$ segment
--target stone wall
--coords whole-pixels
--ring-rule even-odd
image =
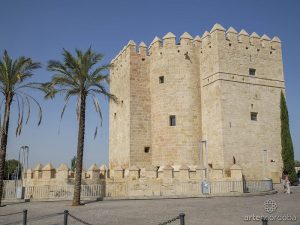
[[[174,34],[169,33],[163,37],[163,43],[158,38],[154,40],[149,47],[150,71],[151,115],[152,149],[152,164],[158,166],[164,166],[169,165],[176,166],[185,165],[192,166],[199,165],[199,141],[201,134],[200,91],[198,69],[199,67],[197,54],[197,50],[194,46],[193,38],[187,33],[181,35],[179,44],[176,45],[176,38]],[[170,126],[170,115],[176,116],[176,126]],[[164,76],[164,81],[162,84],[158,78]]]
[[[267,35],[259,36],[255,32],[250,35],[243,29],[239,33],[231,26],[227,31],[217,23],[210,32],[206,31],[202,36],[193,37],[186,32],[180,36],[180,40],[176,44],[176,36],[169,32],[161,39],[156,36],[148,48],[142,41],[137,50],[134,42],[130,41],[112,61],[113,66],[111,70],[111,92],[115,94],[122,103],[116,104],[110,104],[110,143],[109,152],[110,164],[109,168],[114,169],[119,168],[129,169],[134,165],[142,168],[152,165],[162,167],[170,165],[176,170],[185,165],[191,168],[195,168],[199,165],[207,166],[208,176],[214,179],[225,179],[230,176],[230,168],[233,163],[237,163],[242,167],[244,176],[248,179],[258,179],[271,178],[277,182],[280,176],[282,168],[280,134],[280,110],[279,106],[280,92],[285,90],[282,61],[281,42],[279,38],[275,37],[271,40]],[[176,126],[170,126],[170,115],[176,115]],[[257,113],[257,121],[251,120],[251,112]],[[250,75],[250,69],[255,69],[255,75]]]
[[[146,56],[146,50],[147,48],[144,43],[140,43],[138,55],[136,52],[135,47],[136,49],[135,42],[131,47],[133,52],[131,56],[130,71],[131,71],[130,76],[130,125],[130,163],[128,169],[133,165],[144,167],[151,164],[152,155],[151,138],[151,111],[149,71],[149,60]]]
[[[129,169],[124,169],[120,167],[110,170],[103,166],[99,167],[94,163],[87,171],[83,171],[82,185],[86,185],[105,184],[105,192],[104,196],[109,197],[140,197],[163,196],[197,196],[202,193],[201,182],[207,180],[204,169],[196,168],[191,168],[184,166],[176,169],[169,165],[162,167],[148,166],[144,168],[133,166]],[[64,163],[57,169],[53,168],[51,164],[44,166],[39,164],[32,170],[28,170],[23,179],[23,186],[30,188],[30,187],[61,186],[69,185],[74,183],[74,175]],[[237,165],[232,165],[230,176],[225,179],[216,177],[210,177],[212,193],[227,193],[232,191],[242,193],[243,191],[243,181],[241,168]],[[214,170],[210,172],[214,175]],[[44,194],[48,196],[49,193]]]
[[[124,48],[122,52],[116,60],[111,68],[110,73],[110,92],[114,94],[118,99],[118,104],[111,102],[109,112],[110,112],[109,121],[110,126],[109,131],[109,157],[110,165],[113,169],[116,166],[122,166],[129,167],[130,155],[130,101],[131,103],[130,94],[130,74],[131,52],[131,48]]]
[[[218,168],[223,166],[224,171],[229,170],[230,166],[233,162],[233,158],[243,169],[243,173],[247,179],[257,179],[272,178],[277,181],[282,167],[281,153],[280,130],[280,92],[285,89],[284,82],[280,40],[276,37],[271,40],[265,35],[259,37],[255,32],[249,37],[246,31],[242,30],[239,34],[231,27],[225,35],[225,29],[219,25],[215,25],[211,32],[209,48],[212,48],[205,54],[216,54],[214,58],[218,67],[211,71],[204,71],[202,83],[203,103],[203,108],[207,116],[203,120],[203,124],[207,123],[206,127],[208,128],[207,137],[208,144],[212,166]],[[257,121],[251,120],[251,112],[258,112]],[[249,68],[255,69],[255,75],[249,75]],[[221,158],[219,159],[216,149],[220,149],[220,153]]]

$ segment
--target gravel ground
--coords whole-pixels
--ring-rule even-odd
[[[93,225],[141,225],[143,224],[156,225],[175,217],[182,212],[186,214],[185,225],[241,225],[245,224],[252,225],[262,224],[262,221],[244,221],[250,217],[255,216],[267,215],[273,218],[276,216],[284,216],[289,215],[294,220],[294,216],[299,217],[296,221],[277,221],[285,217],[277,217],[274,221],[269,221],[268,225],[283,225],[287,224],[300,225],[300,187],[292,187],[292,194],[288,195],[283,193],[279,193],[272,195],[244,197],[224,197],[202,198],[170,199],[144,200],[109,200],[93,202],[87,202],[84,206],[72,207],[70,201],[47,202],[5,203],[6,206],[0,208],[0,215],[11,213],[19,212],[24,209],[28,209],[28,225],[63,225],[63,215],[55,215],[52,217],[36,220],[39,217],[57,213],[62,213],[65,209],[70,211],[71,214]],[[4,217],[0,216],[0,225],[17,224],[22,224],[22,214],[17,214]],[[265,201],[271,199],[277,204],[276,210],[272,213],[266,213],[264,205]],[[82,224],[69,217],[69,224],[73,225]],[[178,225],[180,220],[178,220],[170,224]]]

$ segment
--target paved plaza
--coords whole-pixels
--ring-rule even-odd
[[[71,201],[47,202],[9,203],[4,207],[0,207],[0,215],[22,211],[24,209],[28,209],[28,216],[29,220],[28,225],[54,225],[63,224],[63,215],[58,215],[40,220],[33,219],[46,215],[63,212],[66,208],[71,214],[91,224],[108,225],[144,225],[142,224],[157,225],[174,217],[183,211],[186,215],[186,225],[243,225],[262,224],[262,221],[253,221],[253,216],[257,216],[267,215],[275,220],[268,222],[269,225],[283,225],[287,224],[300,225],[300,191],[300,187],[292,187],[293,194],[289,195],[283,193],[279,193],[272,195],[240,197],[224,197],[202,198],[172,199],[140,200],[109,200],[93,202],[89,202],[83,206],[77,207],[70,206]],[[15,222],[22,220],[22,214],[0,217],[0,225],[13,224],[23,224]],[[73,225],[82,224],[69,218],[69,224]],[[270,205],[264,204],[268,200],[272,200]],[[285,221],[288,220],[294,220],[295,216],[299,217],[296,221]],[[170,224],[179,225],[178,220]],[[267,213],[266,208],[271,212]]]

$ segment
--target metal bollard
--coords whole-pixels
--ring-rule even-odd
[[[68,223],[68,217],[69,211],[68,210],[64,210],[64,225],[67,225]]]
[[[185,225],[185,214],[184,213],[180,213],[179,215],[180,221],[180,225]]]
[[[23,212],[23,225],[27,225],[27,214],[28,210],[26,209],[24,209]]]
[[[262,225],[268,225],[268,219],[266,218],[262,218]]]

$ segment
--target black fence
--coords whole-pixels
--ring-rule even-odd
[[[23,211],[19,212],[11,213],[0,215],[0,217],[4,217],[14,215],[22,214],[23,216],[22,220],[17,221],[15,222],[4,224],[2,225],[16,225],[18,224],[29,225],[28,222],[36,221],[54,217],[59,216],[63,217],[63,225],[70,225],[70,223],[68,223],[69,219],[70,218],[71,218],[85,225],[94,225],[92,224],[87,222],[71,214],[70,213],[68,210],[64,210],[64,212],[58,213],[49,214],[33,218],[28,219],[27,215],[29,210],[25,209]],[[159,224],[160,225],[166,225],[174,222],[178,220],[179,220],[180,224],[181,225],[185,225],[185,215],[184,213],[180,213],[179,216],[173,218],[164,222]],[[263,224],[266,225],[268,224]]]
[[[68,210],[64,210],[64,212],[59,213],[55,213],[37,217],[28,219],[27,216],[28,210],[26,209],[22,210],[24,211],[18,212],[5,214],[0,216],[1,217],[11,216],[12,215],[23,214],[23,218],[22,220],[11,223],[3,224],[4,225],[16,225],[18,224],[29,225],[28,222],[41,220],[49,218],[58,216],[62,216],[63,224],[64,225],[68,225],[68,222],[70,217],[84,225],[93,225],[71,214],[70,213]],[[180,213],[178,216],[164,222],[158,224],[161,225],[165,225],[170,224],[178,220],[179,220],[180,224],[181,225],[185,225],[185,215],[184,213]],[[268,225],[268,219],[266,218],[262,218],[262,225]]]
[[[176,220],[180,220],[180,225],[185,225],[185,215],[184,213],[180,213],[179,216],[173,218],[169,220],[159,224],[160,225],[166,225],[176,221]]]
[[[29,210],[25,209],[21,212],[12,213],[1,215],[0,216],[1,217],[10,216],[12,215],[23,214],[23,219],[15,222],[4,224],[2,225],[16,225],[18,224],[29,225],[28,222],[38,221],[40,220],[44,220],[48,218],[56,217],[57,216],[61,216],[63,221],[63,223],[64,225],[68,225],[68,223],[69,217],[70,217],[79,222],[82,224],[89,225],[93,225],[89,223],[71,214],[70,214],[68,210],[64,210],[64,212],[58,213],[49,214],[37,217],[31,218],[30,219],[27,217],[28,211]]]

